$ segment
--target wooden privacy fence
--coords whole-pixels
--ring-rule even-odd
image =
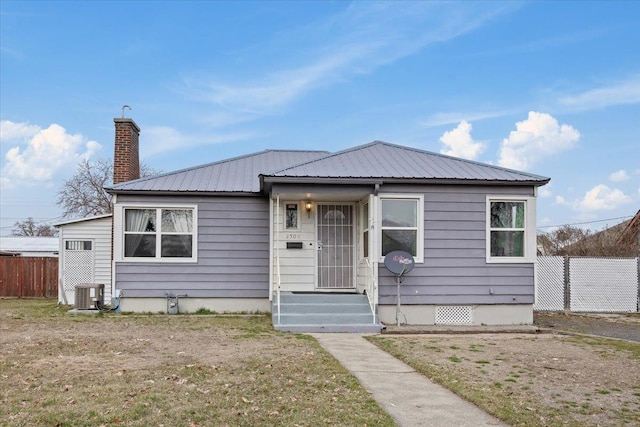
[[[5,297],[53,297],[57,296],[58,289],[58,258],[54,257],[0,257],[0,296]]]

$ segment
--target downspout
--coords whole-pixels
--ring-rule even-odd
[[[276,246],[276,258],[278,263],[279,263],[279,259],[280,227],[281,227],[280,222],[280,197],[278,193],[277,197],[276,206],[276,219],[277,223],[276,242],[275,240]]]
[[[273,254],[273,229],[274,231],[273,222],[273,200],[270,194],[269,196],[269,261],[270,259],[269,268],[269,301],[273,302],[273,273],[274,275],[273,266],[274,261]]]
[[[372,263],[374,267],[374,283],[377,285],[374,293],[374,304],[377,308],[379,301],[379,287],[380,289],[378,270],[378,254],[380,253],[379,232],[378,228],[379,220],[379,207],[378,209],[379,202],[378,193],[380,185],[376,184],[374,195],[372,202],[372,211],[373,209],[371,229],[370,231],[372,238],[372,247],[369,252],[373,251]]]
[[[276,200],[277,208],[276,214],[277,222],[276,247],[276,261],[277,277],[277,281],[276,285],[277,287],[276,291],[277,295],[277,324],[280,325],[281,323],[281,313],[280,300],[281,296],[280,289],[281,284],[280,281],[280,260],[279,256],[280,238],[281,223],[280,222],[280,197],[277,193],[277,202]]]
[[[110,260],[111,266],[110,279],[112,306],[119,306],[120,296],[121,296],[119,291],[116,287],[116,245],[115,247],[116,239],[116,224],[117,226],[116,220],[118,212],[123,215],[124,213],[121,209],[120,211],[116,208],[117,202],[117,194],[112,194],[112,206],[111,229],[111,255]],[[118,239],[118,244],[121,245],[120,239]],[[114,298],[117,298],[117,305]]]

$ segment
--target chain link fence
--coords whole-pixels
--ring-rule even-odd
[[[535,311],[608,312],[618,312],[622,313],[639,312],[640,284],[640,258],[624,258],[539,256],[536,271],[536,298],[534,306]]]

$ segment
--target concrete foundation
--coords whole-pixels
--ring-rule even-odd
[[[186,297],[179,299],[179,313],[193,313],[200,309],[205,309],[219,313],[242,313],[271,312],[271,302],[266,298],[192,298]],[[463,324],[478,325],[530,325],[533,321],[533,306],[528,304],[520,304],[518,305],[479,305],[471,306],[472,312],[472,322]],[[401,307],[400,323],[410,325],[436,325],[436,311],[437,305],[405,305]],[[122,297],[120,301],[120,310],[126,312],[136,312],[167,313],[167,300],[163,298],[130,298]],[[380,305],[379,310],[379,318],[382,323],[389,325],[396,325],[396,305]]]
[[[271,312],[271,302],[266,298],[179,298],[179,313],[193,313],[200,309],[205,309],[219,313],[242,313]],[[127,312],[138,312],[167,313],[167,300],[164,298],[128,298],[124,297],[120,299],[120,311]]]
[[[533,323],[533,306],[528,304],[519,304],[517,305],[476,305],[472,306],[472,322],[464,324],[481,325],[528,325]],[[436,305],[406,305],[401,307],[400,323],[411,325],[436,325]],[[381,305],[379,308],[379,317],[381,321],[386,324],[393,325],[397,324],[396,315],[396,305]]]

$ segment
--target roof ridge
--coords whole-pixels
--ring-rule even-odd
[[[367,146],[370,146],[382,143],[384,142],[376,140],[375,141],[335,152],[327,152],[326,151],[327,155],[319,158],[306,161],[295,165],[291,165],[279,170],[270,172],[269,174],[274,174],[283,172],[287,170],[287,169],[291,169],[302,166],[319,161],[323,160],[352,151],[363,148]],[[266,175],[265,173],[261,175]]]
[[[391,143],[380,140],[374,140],[374,141],[332,153],[326,156],[304,162],[297,165],[289,166],[280,170],[271,172],[271,174],[281,173],[289,169],[310,164],[340,155],[378,145],[382,145],[408,151],[412,151],[423,154],[432,155],[438,157],[475,165],[476,166],[484,167],[528,176],[537,179],[549,179],[546,177],[531,173],[503,167],[491,164],[456,157],[418,148]]]

